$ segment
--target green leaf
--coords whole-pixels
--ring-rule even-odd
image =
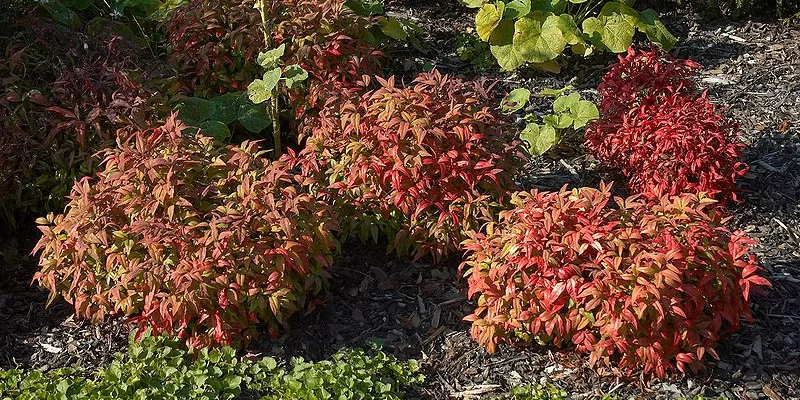
[[[73,10],[85,10],[89,8],[94,2],[94,0],[61,0],[62,4],[67,7]]]
[[[409,36],[397,18],[391,17],[383,17],[381,24],[381,31],[388,36],[394,39],[402,41],[406,40]]]
[[[294,89],[295,86],[305,81],[308,77],[308,72],[299,65],[294,64],[286,67],[284,71],[284,76],[286,80],[286,84],[289,89]]]
[[[475,18],[477,34],[484,41],[489,41],[491,35],[501,22],[505,7],[505,4],[501,1],[495,5],[491,4],[486,4],[481,7]]]
[[[265,52],[260,52],[257,57],[257,62],[262,68],[267,69],[275,68],[278,64],[278,62],[284,55],[286,46],[284,42],[281,45],[274,49],[269,50]]]
[[[530,13],[531,9],[531,0],[513,0],[506,4],[504,13],[503,18],[517,19],[525,16]]]
[[[485,0],[460,0],[460,2],[464,5],[469,8],[479,8],[483,6],[485,2]]]
[[[556,115],[552,114],[546,115],[543,118],[543,120],[546,124],[558,129],[563,129],[567,128],[573,124],[574,120],[570,114],[565,113]]]
[[[541,11],[556,14],[560,14],[564,12],[567,4],[567,0],[532,0],[531,10]]]
[[[280,66],[266,72],[263,76],[263,79],[255,79],[248,87],[248,96],[253,103],[259,104],[271,98],[273,89],[277,86],[281,76],[281,71]]]
[[[561,30],[558,26],[559,18],[553,15],[547,15],[541,12],[536,11],[523,18],[516,21],[513,42],[514,47],[526,61],[536,63],[542,63],[556,58],[563,50],[567,43]]]
[[[567,14],[558,15],[557,26],[561,30],[564,37],[568,44],[573,45],[583,42],[582,35],[575,21],[571,15]]]
[[[566,85],[566,86],[560,89],[552,89],[548,88],[544,89],[537,93],[541,96],[550,97],[556,98],[563,95],[566,92],[573,89],[573,86],[569,85]]]
[[[667,29],[660,20],[658,13],[651,9],[646,9],[639,14],[640,17],[638,27],[642,31],[647,35],[649,40],[657,44],[667,51],[671,49],[677,41],[677,40]]]
[[[200,130],[203,134],[213,137],[216,141],[224,142],[231,137],[231,133],[227,125],[219,121],[210,120],[202,122],[196,125]]]
[[[48,13],[54,21],[60,24],[74,28],[80,26],[82,22],[79,16],[73,11],[57,0],[54,0],[42,5],[42,6]]]
[[[490,50],[497,60],[502,69],[506,71],[512,71],[524,64],[526,60],[519,52],[513,44],[514,30],[514,20],[503,20],[492,33],[489,41],[490,45]]]
[[[255,133],[261,132],[272,124],[270,116],[267,110],[267,106],[256,104],[242,104],[239,109],[237,119],[244,128],[250,132]]]
[[[188,97],[179,104],[176,108],[178,112],[178,118],[182,121],[189,125],[195,125],[201,122],[209,120],[215,112],[215,104],[211,101],[202,98],[194,97]]]
[[[589,122],[598,118],[599,118],[599,112],[597,106],[590,101],[585,100],[581,100],[570,107],[570,114],[574,121],[573,128],[578,129],[584,127]]]
[[[384,0],[360,0],[362,1],[351,0],[345,1],[345,5],[356,13],[357,15],[367,17],[384,13]]]
[[[622,16],[633,25],[637,24],[639,20],[639,14],[636,10],[625,4],[617,1],[609,1],[604,5],[599,14],[599,17]]]
[[[501,105],[501,111],[508,114],[515,112],[521,109],[526,105],[529,100],[531,95],[531,91],[525,88],[518,88],[513,90],[502,100]]]
[[[564,112],[571,108],[575,104],[577,104],[580,100],[580,94],[576,92],[565,96],[560,96],[554,101],[553,110],[557,112]]]
[[[528,152],[533,156],[539,156],[543,154],[558,142],[558,136],[556,131],[552,126],[548,125],[528,124],[519,137],[524,141],[528,143]]]
[[[238,92],[232,92],[210,99],[210,102],[214,105],[214,110],[212,114],[208,119],[220,121],[226,124],[230,124],[236,120],[239,108],[243,104],[249,103],[246,93],[242,91]]]
[[[600,49],[609,49],[610,51],[620,53],[625,51],[630,47],[635,31],[636,21],[632,19],[629,15],[619,14],[603,15],[599,18],[591,17],[584,20],[582,26],[584,34],[588,36],[591,43]]]

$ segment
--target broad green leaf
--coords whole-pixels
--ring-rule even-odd
[[[272,124],[270,116],[267,110],[267,106],[259,104],[242,104],[238,110],[237,119],[244,128],[250,132],[255,133],[261,132]]]
[[[517,19],[526,16],[531,10],[531,0],[513,0],[505,5],[505,11],[503,16],[504,18]]]
[[[533,156],[539,156],[543,154],[558,142],[558,135],[555,129],[549,125],[540,125],[533,123],[527,125],[520,135],[520,138],[528,144],[528,152]]]
[[[73,11],[57,0],[53,0],[43,4],[42,6],[50,15],[53,20],[60,24],[71,27],[76,27],[80,26],[82,22],[79,16]]]
[[[347,0],[344,5],[352,10],[358,15],[366,17],[382,14],[384,13],[384,0]]]
[[[501,105],[501,111],[508,114],[515,112],[521,109],[526,105],[530,98],[531,94],[530,90],[523,88],[518,88],[513,90],[502,100]]]
[[[94,0],[61,0],[62,4],[67,7],[74,10],[84,10],[89,8],[94,2]]]
[[[565,96],[559,96],[554,102],[553,106],[553,110],[560,113],[569,110],[573,105],[577,104],[580,100],[580,93],[575,92]]]
[[[548,88],[544,89],[537,93],[541,96],[550,97],[556,98],[563,95],[566,92],[573,89],[573,86],[569,85],[566,85],[566,86],[560,89],[552,89]]]
[[[502,69],[506,71],[512,71],[524,64],[526,60],[519,52],[513,44],[514,30],[514,20],[503,20],[492,33],[489,42],[491,51],[497,60]]]
[[[248,96],[253,103],[259,104],[271,98],[273,89],[277,86],[281,76],[281,70],[279,66],[263,74],[263,79],[255,79],[248,87]]]
[[[556,115],[554,114],[544,115],[543,120],[546,124],[558,129],[563,129],[567,128],[573,124],[574,120],[569,114],[564,113]]]
[[[214,105],[214,111],[208,119],[219,121],[226,124],[230,124],[236,120],[239,108],[241,104],[249,103],[245,92],[239,91],[241,92],[232,92],[219,96],[213,98],[209,100]]]
[[[286,84],[289,89],[293,89],[297,85],[305,81],[308,77],[308,72],[298,65],[294,64],[286,67],[283,74],[286,80]]]
[[[614,14],[598,18],[592,17],[585,19],[582,25],[584,33],[589,39],[594,46],[600,49],[608,49],[614,52],[620,53],[625,51],[630,47],[635,31],[636,21],[632,22],[630,17],[622,14]]]
[[[573,128],[578,129],[584,127],[589,122],[598,118],[599,118],[599,111],[595,104],[587,100],[581,100],[570,107],[570,114],[574,121]]]
[[[573,45],[572,44],[571,49],[574,54],[579,55],[586,57],[592,54],[593,52],[593,47],[582,41]]]
[[[227,125],[219,121],[210,120],[202,122],[196,125],[204,135],[211,136],[217,141],[224,142],[231,137],[230,131]]]
[[[600,17],[608,17],[616,15],[620,15],[625,17],[625,19],[635,26],[639,20],[639,14],[636,10],[625,4],[617,1],[610,1],[604,5],[599,14]]]
[[[257,57],[257,62],[262,68],[269,69],[274,68],[278,65],[278,61],[282,58],[285,53],[285,43],[282,43],[281,45],[274,49],[269,50],[265,52],[260,52]]]
[[[639,14],[639,22],[638,26],[639,30],[644,32],[652,42],[656,43],[666,50],[670,50],[678,40],[667,30],[667,29],[660,20],[658,13],[651,9],[646,9]]]
[[[538,11],[549,12],[555,14],[560,14],[564,12],[567,4],[567,0],[531,0],[531,11]]]
[[[568,44],[573,45],[583,42],[582,35],[575,21],[571,15],[567,14],[558,15],[557,26],[561,30],[564,37]]]
[[[388,36],[394,39],[402,41],[406,40],[409,36],[397,18],[391,17],[383,17],[381,24],[381,31]]]
[[[541,12],[536,11],[523,18],[516,21],[515,26],[515,33],[513,39],[513,44],[515,48],[527,61],[535,63],[542,63],[556,58],[563,50],[567,42],[558,26],[559,17],[552,15],[547,15]]]
[[[476,30],[482,41],[489,41],[490,36],[497,27],[500,24],[505,7],[504,2],[498,2],[496,5],[488,4],[483,5],[476,16]]]
[[[550,60],[540,63],[532,63],[531,66],[539,70],[555,74],[559,74],[561,71],[561,66],[559,62],[555,59]]]
[[[176,108],[178,112],[178,118],[182,121],[189,125],[194,125],[210,119],[215,112],[215,104],[211,101],[202,98],[194,97],[188,97],[179,104]]]
[[[469,8],[479,8],[483,6],[485,2],[485,0],[460,0],[460,2],[464,5]]]

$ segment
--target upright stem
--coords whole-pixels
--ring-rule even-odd
[[[278,85],[272,90],[272,95],[268,101],[268,111],[272,120],[273,131],[274,149],[273,158],[278,159],[281,154],[281,130],[279,116],[279,98]],[[264,37],[265,46],[268,50],[271,46],[270,28],[267,23],[266,8],[264,0],[257,0],[256,5],[259,8],[262,22],[262,30]]]

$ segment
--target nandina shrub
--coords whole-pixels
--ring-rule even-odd
[[[703,194],[661,197],[657,202],[644,202],[638,197],[614,198],[614,207],[608,205],[612,198],[608,187],[544,192],[522,192],[513,195],[514,208],[501,212],[498,221],[488,224],[485,233],[471,232],[464,244],[469,256],[462,265],[468,277],[469,297],[477,297],[478,305],[474,313],[464,319],[472,322],[472,336],[492,352],[499,343],[536,340],[561,346],[574,345],[578,350],[591,353],[589,361],[597,367],[618,368],[628,374],[641,369],[643,373],[662,377],[676,366],[681,371],[700,367],[706,354],[716,355],[713,348],[722,334],[737,329],[742,318],[750,319],[749,299],[752,292],[770,282],[758,275],[760,268],[748,249],[754,242],[739,232],[731,232],[722,225],[725,221],[714,201]]]
[[[590,124],[585,133],[586,145],[592,155],[604,164],[619,169],[628,179],[628,188],[637,193],[676,194],[687,192],[704,192],[723,201],[737,199],[735,180],[747,172],[747,165],[739,161],[744,145],[738,138],[738,126],[724,117],[707,98],[706,93],[699,96],[686,93],[677,93],[655,102],[644,103],[619,116],[603,116]]]
[[[637,51],[631,47],[625,56],[619,54],[617,63],[611,66],[609,72],[605,74],[598,88],[600,99],[599,109],[603,115],[615,115],[622,114],[644,102],[657,102],[663,97],[680,92],[692,92],[696,90],[696,84],[690,79],[700,69],[701,65],[691,60],[685,59],[676,59],[669,54],[654,48],[649,51]]]
[[[76,183],[65,213],[38,220],[43,234],[34,251],[40,253],[40,270],[33,279],[52,292],[50,300],[60,295],[74,305],[76,315],[98,321],[110,315],[125,315],[143,327],[185,338],[192,345],[225,345],[251,339],[257,334],[257,324],[264,323],[272,333],[285,324],[289,316],[311,304],[308,300],[325,287],[332,252],[337,245],[329,230],[335,226],[330,207],[299,190],[296,177],[280,162],[268,163],[256,143],[250,142],[228,148],[216,146],[210,137],[183,135],[184,125],[171,116],[164,126],[138,132],[105,155],[104,171]]]
[[[355,89],[341,92],[337,98],[331,98],[315,120],[313,134],[295,162],[301,164],[306,176],[316,179],[320,193],[331,202],[338,213],[343,233],[365,239],[385,235],[390,241],[389,250],[402,254],[412,253],[416,257],[431,256],[435,261],[458,250],[463,230],[475,229],[493,214],[494,209],[513,185],[512,177],[518,162],[518,144],[513,138],[507,123],[492,112],[484,101],[486,93],[481,83],[459,80],[433,72],[420,75],[409,85],[396,86],[394,77],[384,80],[378,77],[379,89],[367,91]]]

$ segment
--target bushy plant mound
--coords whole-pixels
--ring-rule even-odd
[[[689,77],[698,67],[694,62],[675,60],[654,52],[629,52],[604,78],[599,88],[601,118],[590,123],[585,133],[586,145],[592,155],[605,165],[618,169],[629,179],[628,186],[634,193],[672,194],[705,192],[722,201],[737,199],[735,179],[748,171],[746,164],[739,162],[744,145],[738,138],[738,126],[724,117],[709,100],[705,93],[698,94]]]
[[[214,95],[243,89],[257,76],[258,70],[256,55],[265,49],[264,37],[261,31],[261,16],[253,1],[203,0],[190,2],[173,11],[167,26],[171,58],[183,76],[187,87],[196,95]],[[356,38],[363,34],[370,21],[355,15],[345,4],[344,0],[327,1],[313,0],[283,0],[265,2],[265,15],[272,47],[286,43],[286,65],[298,64],[309,72],[313,80],[324,82],[336,75],[340,80],[347,76],[359,77],[363,73],[376,73],[377,57],[380,53]]]
[[[645,374],[663,376],[675,366],[681,371],[700,367],[706,353],[716,356],[713,347],[723,333],[738,328],[741,318],[750,318],[749,300],[752,290],[770,284],[758,274],[760,269],[754,256],[747,254],[752,241],[740,232],[731,232],[721,225],[725,220],[714,206],[715,201],[703,195],[664,196],[654,203],[646,202],[637,197],[615,198],[616,206],[610,208],[611,195],[607,186],[600,190],[588,188],[550,192],[517,193],[513,197],[514,208],[501,212],[498,221],[487,226],[486,233],[471,232],[464,246],[470,254],[462,266],[468,276],[469,297],[477,296],[478,308],[465,319],[472,322],[472,336],[492,352],[502,342],[535,340],[560,346],[571,344],[581,351],[590,352],[590,364],[601,367],[618,367],[629,374],[642,367]]]
[[[329,206],[300,191],[295,178],[281,163],[266,163],[256,143],[246,142],[237,147],[220,148],[208,137],[183,135],[184,125],[171,117],[163,127],[138,132],[105,155],[104,171],[76,183],[65,214],[39,219],[43,236],[37,245],[41,269],[33,279],[52,292],[51,299],[60,294],[75,307],[76,315],[98,321],[111,314],[122,314],[157,333],[168,332],[196,345],[229,344],[254,337],[257,323],[265,323],[272,333],[286,322],[287,317],[308,305],[307,298],[319,292],[326,285],[332,250],[337,246],[329,231],[335,225]]]
[[[336,101],[329,101],[315,122],[315,128],[305,149],[295,161],[301,163],[307,176],[316,176],[321,192],[337,209],[343,233],[365,239],[383,234],[391,241],[390,249],[400,254],[412,253],[417,257],[429,255],[436,260],[457,250],[465,229],[475,229],[493,214],[495,204],[513,184],[512,179],[517,158],[517,144],[510,136],[507,123],[490,111],[482,100],[486,92],[477,82],[465,82],[433,72],[420,75],[408,86],[396,86],[394,78],[386,80],[377,78],[380,86],[377,90],[342,92]]]
[[[237,357],[233,348],[192,351],[176,340],[162,336],[146,336],[139,342],[131,344],[126,354],[116,354],[114,362],[90,375],[85,371],[67,368],[49,371],[0,370],[0,399],[28,400],[41,399],[71,399],[124,400],[157,399],[170,400],[237,399],[248,393],[247,398],[294,400],[315,398],[381,400],[399,400],[407,387],[423,381],[415,361],[402,362],[380,351],[342,350],[333,355],[331,360],[310,363],[296,358],[288,368],[279,366],[275,359],[268,357],[256,361]]]

